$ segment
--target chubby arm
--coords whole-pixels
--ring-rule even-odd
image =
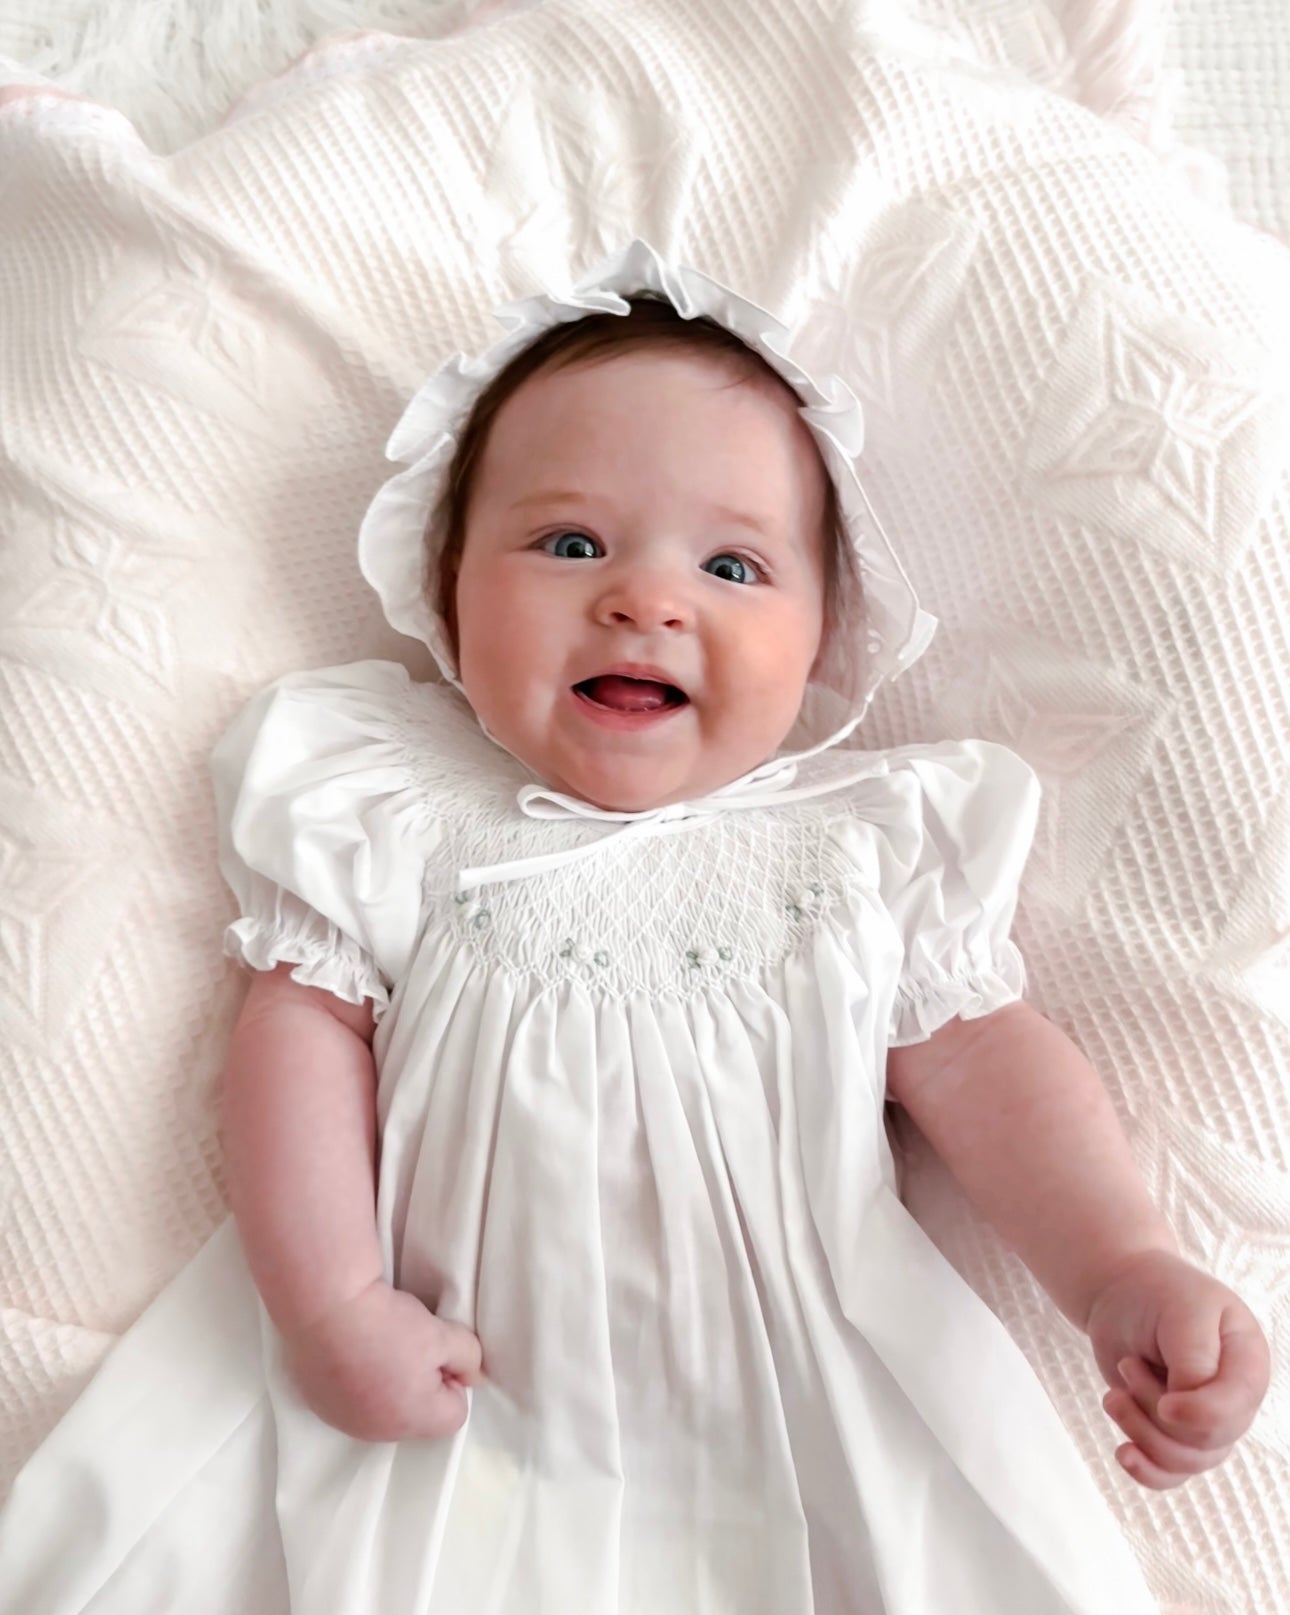
[[[480,1378],[481,1352],[475,1335],[459,1323],[440,1320],[415,1296],[396,1290],[385,1279],[376,1222],[376,1076],[371,1044],[375,1022],[369,1005],[354,1007],[326,992],[292,982],[288,964],[254,978],[232,1040],[224,1076],[222,1131],[229,1196],[252,1274],[268,1312],[284,1341],[287,1363],[297,1388],[317,1415],[352,1436],[373,1441],[443,1437],[459,1427],[466,1415],[466,1389]]]
[[[1063,1032],[1021,1001],[972,1021],[953,1019],[925,1041],[889,1051],[887,1070],[888,1095],[905,1109],[962,1186],[975,1207],[1026,1264],[1066,1316],[1084,1330],[1093,1299],[1119,1264],[1146,1251],[1177,1251],[1173,1235],[1148,1195],[1103,1084],[1092,1066]]]
[[[229,1197],[253,1277],[272,1320],[284,1335],[291,1336],[382,1277],[382,1261],[375,1220],[375,1071],[371,1046],[374,1024],[370,1003],[355,1008],[323,990],[294,983],[285,964],[253,978],[230,1045],[223,1081],[222,1134]]]
[[[1172,1233],[1147,1193],[1102,1083],[1088,1061],[1061,1031],[1021,1002],[973,1021],[952,1020],[925,1042],[889,1051],[889,1095],[905,1107],[981,1213],[1017,1252],[1068,1318],[1085,1331],[1109,1389],[1102,1406],[1128,1438],[1115,1452],[1123,1468],[1143,1486],[1162,1491],[1222,1462],[1251,1422],[1269,1385],[1270,1355],[1266,1337],[1241,1297],[1179,1256]]]

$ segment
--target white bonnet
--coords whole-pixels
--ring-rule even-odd
[[[925,650],[937,620],[920,608],[909,581],[871,509],[854,469],[864,436],[862,406],[836,375],[814,380],[788,356],[789,332],[775,317],[696,270],[669,263],[639,238],[593,269],[561,296],[542,294],[512,303],[496,312],[506,334],[479,355],[454,354],[428,378],[411,400],[387,443],[386,456],[406,467],[383,485],[365,514],[358,540],[360,570],[378,594],[390,625],[429,647],[445,677],[457,684],[457,672],[446,627],[427,595],[427,560],[445,535],[426,528],[438,507],[460,434],[479,395],[506,366],[550,327],[595,313],[628,314],[630,297],[649,293],[667,299],[684,318],[707,316],[735,334],[790,385],[802,401],[801,412],[837,489],[841,518],[853,545],[863,592],[863,621],[842,621],[819,673],[820,682],[845,697],[846,731],[853,729],[881,682],[902,672]]]

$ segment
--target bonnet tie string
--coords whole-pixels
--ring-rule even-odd
[[[593,857],[610,846],[688,830],[710,823],[723,812],[772,807],[824,796],[888,771],[887,762],[869,757],[833,778],[796,786],[796,761],[773,764],[755,774],[693,802],[683,802],[641,812],[607,810],[539,785],[527,785],[517,793],[517,805],[527,818],[550,821],[580,819],[617,825],[604,835],[560,849],[538,853],[494,865],[459,871],[457,889],[464,893],[484,885],[525,879]]]

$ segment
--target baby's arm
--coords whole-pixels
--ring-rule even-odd
[[[1022,1002],[971,1021],[951,1020],[928,1040],[888,1052],[887,1093],[908,1112],[981,1213],[1023,1260],[1066,1316],[1083,1330],[1092,1300],[1112,1269],[1134,1255],[1154,1250],[1177,1251],[1173,1233],[1149,1197],[1102,1082],[1084,1056],[1058,1028]]]
[[[466,1328],[439,1320],[416,1299],[386,1284],[375,1219],[376,1081],[371,1045],[374,1027],[370,1005],[350,1006],[330,993],[291,981],[289,965],[254,977],[234,1033],[224,1075],[222,1129],[229,1197],[253,1277],[284,1343],[293,1378],[315,1412],[347,1433],[374,1441],[447,1434],[460,1425],[465,1413],[464,1386],[478,1378],[479,1344]]]
[[[1112,1389],[1104,1405],[1132,1439],[1116,1456],[1142,1484],[1161,1489],[1221,1460],[1250,1422],[1268,1384],[1268,1348],[1258,1324],[1238,1296],[1179,1257],[1172,1233],[1146,1191],[1103,1085],[1088,1061],[1060,1030],[1021,1002],[972,1021],[952,1020],[929,1039],[888,1053],[888,1094],[906,1109],[981,1213],[1025,1262],[1067,1317],[1090,1335],[1099,1366]]]

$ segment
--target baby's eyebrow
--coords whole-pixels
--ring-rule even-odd
[[[523,509],[523,505],[540,504],[592,504],[583,494],[576,494],[566,488],[543,488],[539,494],[525,494],[522,499],[515,499],[509,506],[510,511]]]
[[[771,523],[756,515],[722,505],[711,505],[707,507],[708,513],[719,521],[732,525],[744,526],[766,537],[772,536],[774,530]]]
[[[718,504],[704,506],[707,516],[725,524],[743,526],[765,537],[773,537],[774,527],[770,522],[754,514]],[[538,490],[513,501],[509,509],[516,509],[551,504],[566,505],[570,504],[585,505],[594,504],[598,502],[575,490]]]

